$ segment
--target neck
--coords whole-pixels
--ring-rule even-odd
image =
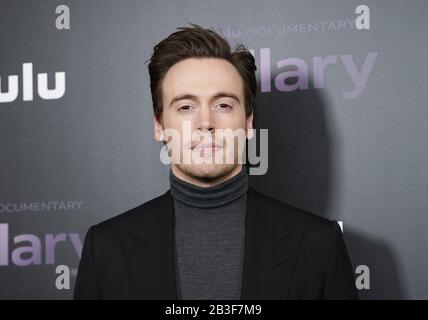
[[[170,190],[174,199],[194,207],[205,208],[211,208],[221,206],[231,202],[240,198],[246,194],[248,189],[248,175],[244,167],[241,165],[241,170],[231,178],[230,178],[212,186],[206,187],[199,186],[188,182],[181,179],[175,175],[171,169],[170,174]]]
[[[171,170],[174,175],[178,178],[188,183],[201,187],[209,187],[217,185],[225,181],[230,179],[240,173],[244,169],[242,165],[243,164],[240,164],[236,167],[230,172],[224,176],[222,176],[218,178],[207,181],[201,180],[197,178],[191,176],[185,173],[178,168],[174,165],[171,165]]]

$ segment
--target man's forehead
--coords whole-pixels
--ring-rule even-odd
[[[189,85],[200,87],[202,89],[215,85],[219,87],[223,85],[228,86],[235,86],[239,85],[242,79],[237,69],[229,62],[223,59],[186,59],[175,64],[168,70],[163,82],[180,90],[184,87],[185,88]],[[217,88],[222,90],[227,88]]]
[[[188,95],[200,100],[208,100],[220,93],[231,93],[230,96],[234,95],[238,97],[243,95],[243,82],[239,73],[234,66],[225,60],[219,59],[203,59],[197,60],[186,59],[173,66],[167,73],[163,82],[162,91],[166,102],[170,104],[176,97]],[[214,61],[229,64],[226,68],[213,65],[207,66],[208,61]],[[187,67],[181,63],[188,62]],[[197,66],[194,68],[191,66]]]

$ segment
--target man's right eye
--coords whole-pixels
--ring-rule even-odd
[[[192,107],[188,105],[185,105],[180,107],[177,109],[180,111],[189,111]]]

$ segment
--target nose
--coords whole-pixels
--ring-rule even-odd
[[[208,131],[212,132],[214,128],[213,117],[211,113],[211,110],[207,107],[200,108],[200,109],[197,126],[198,131]]]

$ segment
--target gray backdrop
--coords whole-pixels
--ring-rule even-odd
[[[8,92],[8,76],[17,75],[19,91],[15,100],[0,104],[0,299],[70,299],[73,290],[58,290],[55,286],[55,266],[62,264],[69,266],[75,274],[84,235],[89,226],[130,209],[164,192],[168,187],[168,168],[159,161],[160,146],[152,138],[152,109],[146,60],[150,55],[155,44],[179,27],[191,22],[223,31],[233,45],[242,42],[255,52],[259,87],[255,117],[256,128],[269,128],[269,170],[265,176],[252,176],[251,180],[256,188],[276,198],[328,218],[343,221],[345,238],[354,267],[365,264],[370,270],[370,289],[358,290],[362,299],[396,298],[411,299],[428,298],[427,252],[428,168],[427,95],[426,68],[428,1],[343,1],[339,0],[319,1],[199,1],[12,1],[0,0],[0,62],[1,92]],[[55,72],[65,72],[65,93],[58,99],[43,99],[38,93],[37,74],[48,73],[48,89],[56,88]],[[370,7],[370,30],[357,30],[355,9],[361,3]],[[69,6],[71,26],[70,30],[58,30],[55,25],[57,5]],[[28,100],[30,79],[23,69],[24,63],[33,63],[33,99]],[[295,63],[300,65],[299,87],[295,89],[296,77],[281,81],[286,72],[293,72]],[[317,65],[321,58],[331,62],[322,75]]]

